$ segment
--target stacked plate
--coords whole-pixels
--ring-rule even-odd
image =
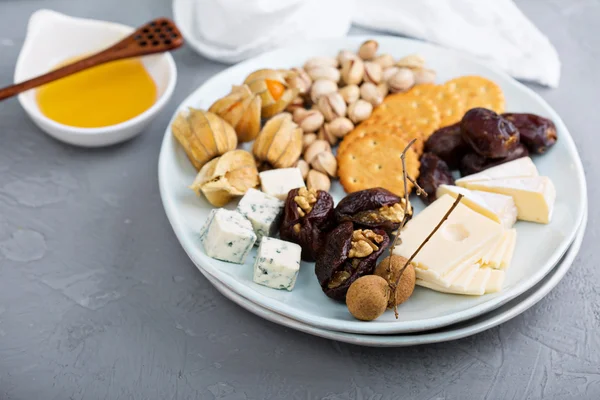
[[[166,213],[179,240],[192,261],[220,292],[246,309],[268,320],[315,335],[358,344],[382,346],[398,346],[449,340],[471,335],[499,324],[521,313],[545,296],[560,280],[569,268],[580,247],[587,219],[586,185],[580,158],[569,132],[556,112],[537,95],[502,72],[451,51],[411,40],[388,37],[377,37],[381,50],[397,58],[412,53],[421,53],[436,72],[440,81],[463,75],[481,75],[494,81],[502,87],[506,97],[507,110],[513,112],[529,112],[551,118],[557,126],[559,141],[547,154],[534,159],[541,174],[551,178],[558,189],[553,221],[548,225],[519,222],[515,225],[518,233],[518,241],[512,264],[502,292],[476,297],[443,294],[418,287],[409,301],[400,306],[400,317],[397,321],[390,311],[375,321],[367,323],[354,320],[344,305],[329,299],[323,294],[315,277],[313,264],[303,262],[294,290],[290,292],[275,290],[253,283],[252,257],[243,265],[222,262],[206,256],[198,238],[198,231],[213,207],[188,189],[196,173],[183,151],[172,137],[170,127],[166,130],[159,160],[159,179],[161,195]],[[277,50],[237,65],[218,74],[192,93],[180,106],[179,111],[188,107],[207,108],[215,100],[229,92],[232,84],[240,84],[249,73],[261,68],[287,68],[303,64],[306,59],[318,55],[335,55],[341,49],[358,47],[366,38],[354,37],[315,43],[310,43]],[[337,183],[330,190],[336,202],[345,195]],[[415,210],[419,211],[419,200],[414,199]]]

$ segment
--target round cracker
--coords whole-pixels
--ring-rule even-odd
[[[504,112],[505,106],[505,99],[502,89],[494,82],[480,76],[464,76],[450,80],[444,84],[460,96],[465,102],[465,111],[478,107],[490,109],[500,114]]]
[[[415,85],[407,94],[417,97],[426,98],[434,102],[440,113],[441,120],[440,123],[440,127],[451,125],[461,120],[466,110],[466,102],[461,96],[456,93],[456,87],[449,85],[437,85],[430,83]]]
[[[351,142],[370,133],[389,133],[400,137],[407,141],[414,139],[418,139],[412,147],[419,155],[423,153],[424,143],[424,138],[422,134],[410,120],[406,120],[390,115],[372,120],[368,119],[359,125],[346,135],[338,147],[337,154],[343,153]]]
[[[435,104],[430,100],[426,98],[416,97],[407,93],[397,93],[387,97],[381,105],[373,112],[373,116],[379,116],[382,114],[390,114],[395,115],[403,119],[410,120],[423,135],[426,140],[435,130],[439,129],[441,120],[440,112]]]
[[[340,183],[348,193],[375,187],[382,187],[389,190],[399,196],[404,196],[404,186],[401,154],[407,145],[407,141],[395,135],[384,133],[369,133],[350,142],[343,154],[337,156]],[[416,180],[418,177],[420,164],[418,155],[411,147],[406,154],[406,167],[408,176]],[[412,190],[412,183],[407,180],[407,190]]]

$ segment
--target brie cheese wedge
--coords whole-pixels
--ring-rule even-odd
[[[535,177],[539,175],[537,168],[530,157],[524,157],[493,167],[489,168],[481,172],[463,177],[457,180],[456,181],[456,185],[464,187],[466,182],[471,182],[489,180],[502,178],[523,177]]]
[[[521,220],[542,223],[546,224],[550,222],[552,215],[556,194],[555,188],[552,182],[548,177],[539,176],[537,177],[511,178],[496,179],[468,182],[464,182],[465,186],[469,189],[477,190],[507,195],[513,198],[518,211],[517,218]]]

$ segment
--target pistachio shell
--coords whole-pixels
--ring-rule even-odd
[[[224,206],[236,197],[241,196],[250,188],[258,186],[259,182],[258,173],[254,159],[251,154],[243,150],[232,150],[219,157],[212,160],[203,166],[190,187],[193,190],[198,194],[202,193],[212,205],[219,207]]]
[[[239,142],[247,142],[253,140],[260,130],[261,102],[261,98],[251,91],[247,85],[234,86],[228,95],[216,101],[208,110],[218,115],[233,126],[238,137]]]

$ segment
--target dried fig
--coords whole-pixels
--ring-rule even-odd
[[[454,185],[454,179],[450,170],[445,162],[436,155],[432,153],[424,153],[421,158],[420,172],[418,180],[419,186],[427,193],[427,197],[423,199],[429,204],[436,200],[436,192],[438,187],[443,184],[450,185]]]
[[[195,191],[199,195],[201,191],[209,202],[216,207],[222,207],[238,196],[244,195],[248,189],[258,186],[259,182],[259,178],[258,173],[254,159],[251,154],[243,150],[232,150],[219,157],[216,158],[204,165],[189,188]]]
[[[290,70],[285,72],[285,74],[281,71],[270,69],[262,69],[252,73],[245,79],[244,84],[248,85],[251,91],[259,95],[262,102],[261,114],[263,118],[268,118],[273,116],[284,110],[297,96],[300,91],[298,88],[293,88],[289,86],[288,82],[292,79],[292,75],[297,73]]]
[[[339,202],[335,209],[336,217],[339,222],[352,221],[356,227],[374,229],[382,229],[389,232],[398,228],[405,215],[406,208],[404,199],[383,188],[373,188],[355,192],[349,194]],[[409,202],[408,212],[410,216],[413,212]]]
[[[489,168],[514,160],[519,158],[528,156],[529,152],[527,148],[524,144],[519,144],[516,148],[512,150],[506,158],[500,159],[488,159],[474,152],[471,152],[465,155],[462,160],[460,166],[460,171],[462,176],[465,176],[477,173]]]
[[[331,228],[334,222],[333,200],[330,194],[325,191],[312,189],[300,188],[294,189],[289,192],[285,203],[284,212],[280,229],[280,238],[300,245],[302,249],[302,259],[306,261],[314,261],[322,245],[324,244],[325,232]]]
[[[446,163],[450,169],[458,169],[461,161],[465,154],[471,150],[469,146],[462,137],[460,127],[460,122],[452,125],[441,128],[434,132],[427,140],[425,144],[425,151],[436,155]]]
[[[385,231],[378,229],[359,229],[355,230],[352,223],[348,221],[340,224],[327,235],[325,244],[318,254],[315,266],[315,272],[324,293],[331,298],[338,300],[344,300],[349,287],[354,281],[363,276],[372,274],[376,266],[377,259],[389,244],[389,238]]]
[[[519,143],[519,132],[515,126],[510,122],[491,110],[483,108],[473,108],[466,112],[461,121],[461,130],[462,136],[471,146],[474,151],[483,156],[489,158],[505,158]]]
[[[501,116],[510,121],[519,131],[520,137],[520,141],[527,147],[530,152],[537,154],[542,154],[556,143],[557,137],[556,127],[551,120],[534,114],[518,113],[506,113]]]

